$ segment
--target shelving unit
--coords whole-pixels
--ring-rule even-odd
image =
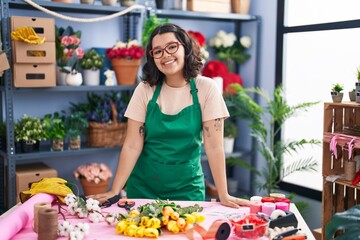
[[[324,122],[323,145],[323,172],[322,213],[322,233],[325,232],[325,228],[328,223],[334,214],[348,209],[355,205],[360,203],[360,184],[352,185],[352,182],[347,180],[342,177],[338,178],[334,181],[330,181],[328,177],[331,176],[344,174],[344,165],[348,158],[348,144],[351,140],[355,139],[353,153],[355,155],[360,154],[360,137],[356,130],[351,133],[351,129],[357,129],[360,125],[360,105],[355,103],[347,102],[345,103],[324,103]],[[330,152],[330,143],[334,136],[336,137],[337,158]],[[322,234],[322,239],[325,239],[324,234]]]
[[[6,123],[6,147],[7,151],[0,154],[0,181],[1,185],[0,198],[0,213],[15,204],[16,194],[16,182],[15,178],[16,168],[16,164],[21,163],[26,160],[65,157],[88,155],[102,151],[119,151],[119,148],[82,148],[81,150],[73,151],[54,152],[41,150],[36,153],[32,153],[20,154],[15,152],[14,129],[14,97],[20,93],[50,93],[59,94],[77,92],[85,93],[90,91],[95,92],[122,91],[133,90],[134,87],[115,86],[113,87],[101,86],[95,87],[83,86],[77,87],[61,86],[57,86],[53,88],[13,88],[12,71],[5,71],[0,89],[0,93],[3,100],[1,107],[2,118]],[[259,56],[259,39],[260,19],[254,16],[235,14],[207,13],[172,10],[156,10],[156,13],[159,18],[165,18],[189,20],[194,24],[201,24],[202,21],[225,22],[233,25],[236,34],[240,36],[242,23],[251,22],[255,24],[255,31],[256,36],[255,47],[255,51],[252,55],[255,59],[255,65],[258,66]],[[110,6],[95,5],[91,5],[75,3],[71,4],[66,4],[48,1],[40,1],[34,0],[34,2],[50,10],[57,12],[86,14],[107,15],[115,13],[125,9],[119,6],[114,7]],[[10,38],[10,10],[22,10],[26,16],[27,11],[36,9],[21,0],[0,0],[1,11],[0,11],[3,46],[5,50],[10,49],[11,45]],[[145,14],[141,11],[135,10],[121,17],[123,21],[123,33],[124,39],[133,39],[138,37],[138,26],[142,18]],[[255,67],[248,85],[258,86],[258,74]],[[11,53],[6,54],[11,62]],[[251,148],[244,151],[250,152]],[[46,17],[52,17],[47,14]],[[238,152],[234,155],[238,156]]]

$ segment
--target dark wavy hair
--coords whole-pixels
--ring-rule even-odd
[[[146,48],[146,57],[147,61],[142,69],[143,74],[141,78],[143,81],[150,84],[150,86],[157,85],[164,81],[165,75],[160,71],[158,69],[154,61],[149,52],[152,48],[152,40],[156,35],[161,34],[172,32],[180,43],[182,43],[185,50],[185,63],[183,71],[183,75],[186,81],[190,81],[191,78],[195,78],[199,73],[203,65],[200,51],[200,47],[196,40],[189,35],[185,30],[177,25],[170,23],[165,23],[165,24],[158,26],[152,33],[149,39],[149,42]]]

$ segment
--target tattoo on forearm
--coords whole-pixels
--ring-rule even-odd
[[[217,118],[219,119],[215,119],[214,128],[215,126],[215,131],[221,131],[222,127],[221,119]]]
[[[210,137],[210,133],[209,128],[210,127],[204,126],[204,129],[207,137]]]
[[[145,133],[145,125],[141,126],[140,125],[139,132],[140,136],[143,137],[144,137]]]

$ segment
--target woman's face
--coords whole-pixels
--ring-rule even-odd
[[[154,58],[154,61],[158,69],[166,76],[171,76],[179,74],[183,75],[183,70],[185,63],[185,51],[184,47],[180,44],[179,40],[176,38],[174,33],[170,32],[170,33],[159,34],[154,37],[152,41],[152,51],[154,56],[160,58]]]

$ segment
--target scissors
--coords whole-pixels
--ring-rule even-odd
[[[100,207],[105,208],[109,207],[113,204],[119,201],[120,197],[121,197],[119,193],[118,195],[115,195],[114,197],[107,199],[104,203],[100,204]]]
[[[131,209],[135,204],[135,202],[133,201],[129,201],[126,199],[120,199],[122,200],[118,201],[117,205],[119,206],[117,207],[124,208],[129,212]]]

